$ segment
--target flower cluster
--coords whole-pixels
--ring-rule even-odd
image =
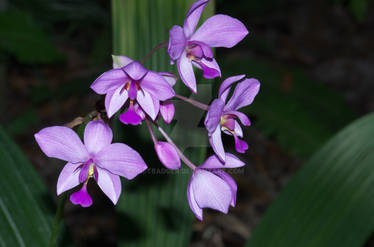
[[[90,88],[99,95],[105,95],[105,111],[108,119],[117,116],[123,124],[138,125],[145,122],[147,126],[160,162],[168,169],[176,170],[180,168],[182,160],[193,172],[187,188],[187,198],[191,209],[198,219],[203,220],[203,208],[211,208],[227,214],[230,205],[234,207],[236,202],[237,185],[231,176],[222,169],[243,167],[245,164],[232,154],[225,152],[220,132],[230,135],[234,138],[236,151],[243,154],[248,148],[248,144],[242,140],[243,132],[240,123],[245,126],[250,126],[250,121],[246,115],[237,110],[252,103],[260,88],[260,84],[258,80],[240,75],[227,78],[220,86],[218,96],[209,106],[176,94],[173,88],[179,78],[170,72],[157,72],[146,69],[141,62],[135,61],[125,56],[113,56],[113,69],[105,72],[94,81]],[[57,126],[44,128],[34,135],[41,149],[48,157],[60,159],[67,162],[59,176],[57,184],[57,195],[81,185],[80,189],[70,195],[70,201],[83,207],[92,206],[92,200],[86,188],[91,177],[115,205],[121,193],[121,176],[131,180],[147,169],[147,165],[137,151],[122,143],[112,143],[113,133],[108,124],[103,119],[100,113],[90,114],[90,122],[85,122],[81,118],[68,126]],[[174,25],[169,32],[168,51],[172,64],[176,61],[180,79],[193,93],[197,93],[196,80],[193,67],[201,69],[205,78],[221,77],[221,70],[213,55],[212,47],[232,47],[242,40],[249,32],[239,20],[226,15],[215,15],[206,20],[199,28],[195,30],[203,10],[209,0],[198,0],[190,7],[182,27]],[[172,121],[175,110],[172,100],[175,97],[181,99],[206,111],[205,125],[210,143],[215,153],[199,166],[192,163],[179,149],[168,135],[157,123],[162,118],[167,125]],[[79,124],[86,124],[82,141],[72,128]],[[166,140],[158,141],[153,129],[154,125]],[[230,90],[234,83],[238,84],[230,95]]]

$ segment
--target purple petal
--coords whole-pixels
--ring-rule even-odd
[[[242,40],[248,33],[248,31],[242,22],[239,21],[239,20],[226,15],[215,15],[206,20],[199,28],[191,37],[190,40],[203,42],[211,47],[222,47],[231,48]]]
[[[203,74],[204,78],[211,79],[218,77],[221,77],[221,72],[219,67],[215,59],[213,59],[210,61],[204,58],[203,57],[199,63],[198,62],[199,67],[203,70]]]
[[[57,183],[57,195],[59,195],[66,191],[71,189],[79,185],[79,169],[80,163],[77,164],[67,163],[62,170],[59,176]]]
[[[101,120],[94,120],[96,121],[91,121],[86,125],[84,135],[84,142],[87,149],[90,154],[95,154],[99,152],[100,150],[106,146],[111,144],[113,136],[112,129],[111,131],[110,127]]]
[[[199,0],[194,3],[191,6],[186,16],[183,29],[186,37],[190,37],[194,31],[198,23],[202,12],[205,6],[209,1],[210,0]]]
[[[148,92],[154,97],[158,99],[163,101],[171,98],[175,96],[175,93],[172,87],[169,85],[168,81],[164,79],[164,77],[155,72],[149,71],[145,77],[141,81],[140,85],[142,89]]]
[[[232,154],[228,153],[226,153],[226,161],[225,163],[220,160],[217,155],[213,155],[208,158],[203,164],[204,165],[199,166],[199,168],[210,169],[231,168],[236,168],[241,167],[245,165],[246,164]]]
[[[127,74],[130,78],[136,81],[141,79],[145,76],[148,71],[148,70],[143,67],[143,65],[138,62],[135,61],[122,68]]]
[[[82,206],[83,207],[90,207],[92,204],[92,200],[90,196],[87,191],[86,184],[84,184],[82,188],[78,191],[70,195],[70,200],[73,204],[78,205],[78,204]]]
[[[209,141],[214,151],[222,161],[225,161],[225,153],[221,137],[221,129],[219,124],[216,129],[209,138]]]
[[[258,93],[260,88],[260,82],[256,79],[252,78],[250,79],[246,79],[238,84],[236,87],[232,96],[225,107],[225,110],[236,110],[240,108],[251,104]]]
[[[91,84],[90,88],[96,92],[98,94],[105,94],[110,91],[112,91],[116,89],[131,79],[124,73],[122,69],[113,69],[106,72],[105,72],[101,75]]]
[[[115,143],[105,147],[95,156],[95,164],[99,167],[105,169],[114,174],[122,176],[128,179],[132,179],[142,172],[148,168],[141,156],[135,150],[128,146],[124,144],[120,143]]]
[[[128,92],[128,96],[131,100],[135,100],[137,96],[137,92],[138,92],[136,83],[135,82],[131,82],[129,85]]]
[[[235,141],[235,148],[237,152],[241,153],[245,153],[245,152],[248,148],[248,144],[244,141],[235,136],[234,135]]]
[[[121,184],[120,177],[105,170],[100,168],[101,167],[97,167],[98,175],[97,183],[98,185],[107,197],[115,204],[116,204],[118,200],[121,193]]]
[[[142,120],[144,120],[146,116],[144,111],[143,111],[139,105],[140,104],[135,103],[134,106],[134,107],[136,114],[140,116]]]
[[[171,59],[174,60],[178,59],[180,57],[184,50],[186,45],[186,41],[184,33],[182,27],[176,25],[174,26],[173,26],[169,32],[169,37],[168,52]]]
[[[210,134],[214,132],[217,128],[217,127],[220,123],[221,117],[223,112],[222,112],[225,105],[225,103],[220,99],[216,99],[210,104],[209,109],[204,122],[206,128]]]
[[[195,46],[199,48],[202,54],[201,56],[197,56],[197,57],[201,57],[203,56],[209,59],[212,59],[213,57],[213,52],[211,48],[209,46],[202,42],[196,41],[189,41],[187,44],[190,46]],[[191,51],[188,52],[191,53]],[[193,52],[192,55],[194,55]]]
[[[143,91],[138,93],[137,100],[138,103],[141,107],[152,119],[153,120],[155,120],[158,114],[160,105],[158,100],[153,98],[147,91]]]
[[[183,53],[179,59],[177,61],[177,66],[180,77],[183,82],[190,90],[196,94],[197,92],[196,84],[196,80],[193,69],[192,64],[189,60],[186,55],[186,52],[183,52]]]
[[[140,124],[142,122],[142,118],[137,114],[133,108],[129,109],[124,113],[119,116],[120,121],[125,124],[127,125],[130,124],[135,126]]]
[[[79,175],[79,183],[83,183],[87,180],[89,172],[90,164],[91,166],[91,161],[87,162],[86,162],[80,170]]]
[[[226,182],[229,186],[232,192],[232,196],[231,203],[230,203],[232,207],[235,207],[236,202],[237,186],[237,185],[234,179],[227,173],[221,170],[214,170],[213,173],[218,176]]]
[[[169,84],[172,87],[176,84],[177,80],[177,76],[172,73],[166,72],[158,72],[158,74],[162,76]]]
[[[233,76],[229,77],[223,81],[219,89],[219,96],[225,103],[228,94],[231,88],[232,84],[244,78],[245,76],[245,74],[243,74],[241,75]]]
[[[126,66],[132,62],[133,62],[133,60],[125,56],[120,56],[112,55],[113,64],[113,68],[121,68]]]
[[[55,126],[49,127],[43,129],[34,135],[37,142],[42,150],[48,157],[52,158],[56,158],[67,161],[71,163],[81,163],[85,162],[89,159],[89,155],[86,148],[76,133],[71,129],[67,127],[59,126]]]
[[[226,115],[233,115],[239,119],[244,126],[250,126],[251,124],[250,120],[249,119],[244,113],[237,111],[227,111],[223,114]]]
[[[180,168],[181,164],[179,156],[176,150],[172,145],[167,142],[162,142],[158,141],[154,146],[159,159],[163,165],[167,168],[172,170],[176,170]]]
[[[191,184],[194,195],[197,205],[201,208],[209,208],[220,211],[227,214],[232,198],[232,192],[230,187],[224,180],[212,173],[208,171],[201,169],[196,169],[192,178]]]
[[[196,199],[195,201],[195,196],[191,185],[191,181],[193,180],[194,173],[189,181],[187,188],[187,196],[189,205],[192,211],[199,220],[202,221],[203,219],[203,212],[202,208],[200,208],[197,204]]]
[[[160,113],[166,124],[170,124],[170,123],[172,120],[175,112],[175,108],[173,103],[170,101],[162,101],[160,105]]]
[[[108,92],[105,98],[105,107],[107,112],[108,118],[110,118],[124,105],[128,98],[128,92],[121,87],[116,88],[118,89]]]
[[[237,136],[241,138],[243,137],[243,131],[239,123],[235,120],[235,124],[234,131]]]

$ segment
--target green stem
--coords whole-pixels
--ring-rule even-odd
[[[58,207],[56,212],[55,219],[53,224],[51,237],[49,243],[49,247],[53,247],[56,246],[56,242],[58,235],[61,221],[63,217],[64,208],[67,200],[67,193],[63,193],[59,200]]]

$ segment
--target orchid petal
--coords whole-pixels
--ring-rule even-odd
[[[158,99],[163,101],[171,98],[175,96],[175,93],[173,89],[169,84],[167,80],[162,76],[157,73],[150,71],[149,71],[145,77],[142,80],[140,84],[141,88],[145,91],[149,92],[152,96]]]
[[[148,71],[147,69],[143,67],[143,65],[136,61],[133,62],[122,68],[127,74],[130,78],[136,81],[141,79],[145,76]]]
[[[229,77],[223,81],[219,89],[219,97],[225,102],[226,102],[227,96],[231,88],[232,84],[244,78],[246,76],[243,74],[241,75],[233,76]]]
[[[175,110],[174,104],[170,101],[164,101],[160,103],[160,113],[166,124],[170,124],[174,116]]]
[[[243,137],[243,131],[239,123],[237,123],[239,122],[235,120],[235,124],[234,131],[237,136],[241,138]]]
[[[204,58],[202,58],[199,64],[202,70],[203,70],[203,74],[204,78],[211,79],[218,77],[221,77],[221,73],[220,68],[215,59],[212,59],[211,61]]]
[[[250,120],[249,119],[244,113],[237,111],[226,111],[225,110],[224,115],[233,115],[239,119],[244,126],[250,126],[251,124]],[[227,108],[227,105],[226,106]]]
[[[147,91],[143,91],[138,93],[137,100],[138,103],[141,107],[152,119],[153,120],[155,120],[158,114],[160,105],[158,100],[153,98]]]
[[[234,135],[235,143],[235,148],[237,152],[242,153],[246,153],[244,152],[248,149],[248,145],[243,139],[242,141],[239,137],[235,136]]]
[[[225,161],[225,153],[223,143],[221,137],[221,128],[219,124],[216,129],[209,138],[209,141],[214,151],[222,161]]]
[[[225,104],[221,99],[216,99],[210,104],[209,109],[204,122],[206,128],[210,134],[214,132],[220,123],[221,118]]]
[[[66,191],[67,191],[75,187],[80,184],[79,181],[79,173],[80,175],[79,169],[80,163],[77,164],[67,163],[62,170],[59,176],[57,183],[57,195],[59,195]]]
[[[194,3],[191,6],[186,16],[183,29],[186,37],[189,37],[194,31],[198,23],[203,10],[205,7],[205,5],[210,1],[208,0],[199,0]]]
[[[244,24],[237,19],[230,17],[230,16],[218,14],[213,16],[206,20],[192,36],[189,40],[202,42],[212,47],[222,47],[231,48],[242,40],[248,33],[248,31]]]
[[[230,186],[222,179],[216,175],[208,171],[201,169],[196,169],[192,178],[191,184],[194,195],[197,205],[201,208],[209,208],[220,211],[227,214],[232,198],[232,192]]]
[[[108,117],[109,118],[110,118],[124,105],[128,98],[128,92],[121,87],[116,88],[118,89],[108,92],[105,98],[105,106]]]
[[[232,96],[228,102],[225,107],[225,110],[236,110],[240,108],[251,104],[258,93],[260,88],[260,82],[256,79],[252,78],[250,79],[246,79],[238,84],[236,87]]]
[[[91,84],[90,88],[93,90],[98,94],[106,94],[107,92],[115,90],[123,84],[124,84],[131,79],[124,73],[122,69],[113,69],[106,72],[105,72],[101,75]]]
[[[166,72],[159,72],[158,74],[162,76],[169,84],[172,87],[176,84],[177,80],[177,76],[172,73]]]
[[[48,157],[52,158],[56,158],[67,161],[71,163],[81,163],[85,162],[89,159],[89,155],[86,148],[76,133],[71,129],[67,127],[61,126],[54,126],[52,127],[48,127],[41,130],[37,133],[34,136],[37,142],[42,150]]]
[[[187,196],[189,205],[192,211],[199,220],[202,221],[203,219],[203,212],[202,208],[200,208],[195,199],[195,197],[193,189],[191,185],[191,181],[193,180],[194,173],[189,181],[187,188]]]
[[[222,162],[217,155],[213,155],[208,158],[203,164],[204,165],[199,166],[199,168],[210,169],[229,168],[236,168],[241,167],[245,165],[245,163],[243,162],[238,158],[232,154],[230,153],[226,153],[225,156],[226,158],[226,162]]]
[[[186,40],[182,27],[176,25],[171,28],[169,32],[169,36],[168,53],[171,59],[174,60],[178,59],[180,57],[184,50],[186,45]]]
[[[117,202],[121,193],[121,184],[120,177],[106,170],[99,167],[97,167],[98,175],[97,183],[100,188],[104,193],[113,203],[115,205]]]
[[[132,179],[145,170],[147,166],[142,158],[139,153],[130,147],[125,144],[121,143],[114,143],[108,146],[107,146],[98,153],[96,155],[94,160],[96,165],[101,168],[105,169],[114,174],[122,176],[128,179]]]
[[[133,62],[133,60],[125,56],[121,56],[120,54],[120,56],[112,55],[113,64],[113,68],[121,68],[126,66],[132,62]]]
[[[196,80],[193,69],[192,64],[189,60],[187,56],[185,51],[184,51],[180,58],[177,61],[177,65],[178,71],[183,82],[190,90],[196,94],[197,92],[196,84]]]
[[[181,162],[178,154],[174,146],[173,146],[167,142],[163,142],[159,141],[154,146],[159,159],[164,166],[169,169],[174,170],[180,169],[181,165]]]
[[[213,173],[218,176],[226,182],[229,186],[232,192],[232,196],[231,203],[230,203],[232,207],[235,207],[236,202],[237,186],[237,185],[234,179],[227,173],[221,170],[214,170]]]
[[[112,129],[111,131],[110,127],[101,120],[97,120],[95,121],[91,121],[86,125],[84,135],[84,142],[87,149],[90,154],[95,154],[99,152],[100,150],[106,146],[111,144],[113,136]]]
[[[135,126],[140,124],[141,123],[143,119],[142,120],[141,115],[140,117],[132,107],[131,109],[129,109],[124,113],[122,113],[119,117],[120,121],[125,124],[127,125],[130,124]]]
[[[73,204],[78,205],[78,204],[82,206],[83,207],[90,207],[92,204],[92,199],[88,193],[86,184],[84,184],[80,190],[70,195],[70,200]]]

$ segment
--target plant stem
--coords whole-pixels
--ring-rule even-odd
[[[145,118],[146,123],[152,139],[152,140],[155,145],[158,141],[152,129],[152,125],[151,127],[150,122],[148,119],[149,118]]]
[[[158,129],[167,141],[169,143],[175,148],[178,154],[181,159],[187,166],[193,170],[197,169],[196,168],[196,167],[182,152],[176,145],[163,129],[155,124],[158,128]]]
[[[56,212],[55,219],[53,224],[52,231],[49,243],[49,247],[53,247],[56,246],[56,241],[58,236],[60,225],[63,215],[64,208],[67,200],[67,193],[63,193],[59,200],[58,207]]]
[[[152,56],[154,52],[155,52],[159,49],[165,47],[169,46],[168,45],[168,42],[165,42],[161,43],[155,47],[141,60],[141,64],[145,64],[144,63],[148,58]]]
[[[175,97],[191,104],[205,111],[208,111],[210,106],[205,104],[192,99],[184,97],[184,96],[176,94]]]

